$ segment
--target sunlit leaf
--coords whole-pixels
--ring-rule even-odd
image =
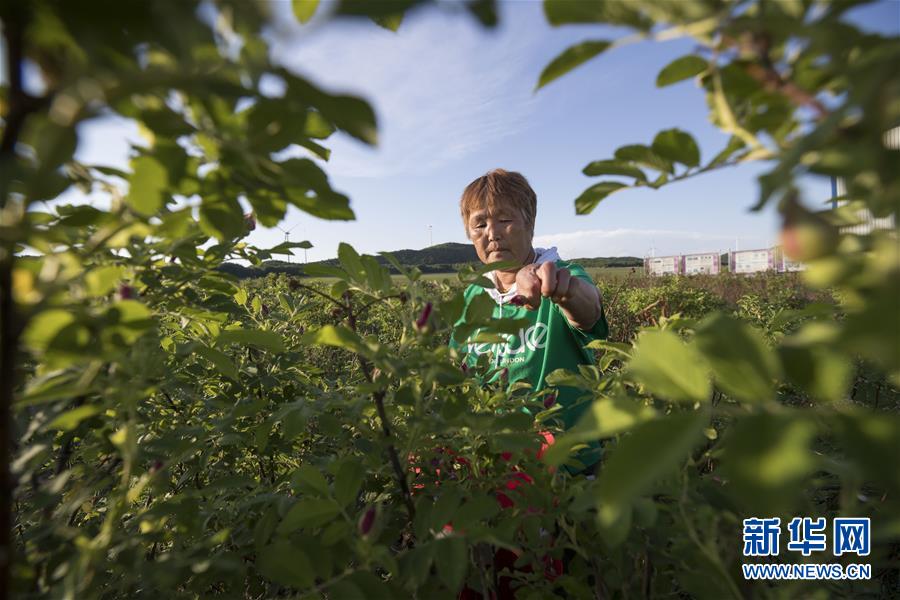
[[[613,181],[604,181],[592,186],[583,192],[575,201],[576,214],[588,214],[605,198],[609,195],[619,190],[628,186],[622,183]]]
[[[300,23],[307,23],[314,15],[319,4],[319,0],[292,0],[292,5],[293,13]]]
[[[671,161],[680,163],[690,167],[694,167],[700,164],[700,153],[696,143],[691,135],[678,129],[668,129],[658,133],[653,142],[652,149],[656,154]]]
[[[539,89],[554,80],[601,53],[610,46],[610,42],[606,41],[593,40],[584,42],[571,46],[559,55],[545,67],[540,76],[535,89]]]
[[[679,339],[678,335],[670,331],[658,330],[645,330],[638,337],[633,355],[626,368],[632,377],[650,392],[666,399],[685,402],[704,402],[709,400],[711,389],[708,367],[700,353],[692,346],[686,344]]]
[[[670,63],[660,71],[657,77],[656,84],[659,87],[664,87],[683,80],[701,73],[707,69],[708,65],[707,61],[701,57],[694,55],[687,55],[678,58]]]
[[[761,333],[747,324],[722,314],[715,314],[707,318],[698,326],[697,345],[712,368],[713,374],[717,384],[730,396],[749,402],[762,402],[772,398],[776,381],[780,374],[780,366],[777,355],[769,346]]]
[[[600,522],[609,525],[619,518],[627,505],[659,478],[686,460],[689,452],[703,439],[702,430],[708,420],[702,413],[689,412],[670,416],[641,424],[628,435],[623,437],[605,464],[598,479],[598,518]]]
[[[129,191],[125,200],[135,211],[144,215],[150,215],[156,213],[163,205],[165,201],[163,193],[168,184],[168,173],[161,163],[151,156],[142,155],[132,161],[132,167],[133,173],[130,179]]]

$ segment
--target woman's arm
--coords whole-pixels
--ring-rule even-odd
[[[542,297],[548,297],[559,306],[571,325],[584,331],[590,330],[601,316],[601,300],[599,290],[594,286],[581,279],[572,276],[568,269],[559,269],[554,262],[546,262],[539,265],[529,265],[522,268],[517,275],[516,283],[518,292],[524,299],[524,304],[531,309],[536,309],[540,304]]]

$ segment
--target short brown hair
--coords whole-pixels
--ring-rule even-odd
[[[536,195],[526,179],[521,173],[509,171],[502,169],[494,169],[470,183],[463,192],[460,203],[461,214],[467,233],[469,216],[473,211],[486,208],[490,211],[500,203],[508,203],[521,211],[527,225],[533,233],[536,215]]]

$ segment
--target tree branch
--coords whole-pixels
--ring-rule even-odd
[[[384,403],[385,390],[379,390],[372,395],[380,421],[383,435],[387,443],[387,452],[405,505],[408,513],[409,522],[412,523],[415,517],[415,510],[405,473],[400,461],[393,439]],[[374,382],[373,370],[371,364],[361,356],[359,356],[360,365],[366,378],[370,382]],[[353,331],[357,331],[356,316],[348,299],[346,307],[348,324]]]

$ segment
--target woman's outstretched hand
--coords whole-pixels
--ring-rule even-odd
[[[599,291],[596,287],[572,276],[568,269],[558,267],[552,262],[528,265],[520,269],[516,277],[517,297],[512,300],[513,304],[524,306],[530,310],[536,310],[544,297],[550,298],[552,302],[558,304],[572,325],[583,330],[591,329],[601,315],[601,301]]]

